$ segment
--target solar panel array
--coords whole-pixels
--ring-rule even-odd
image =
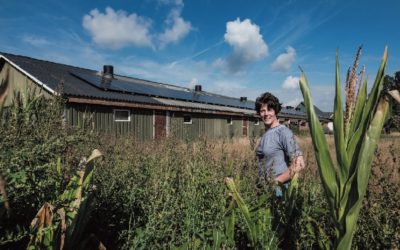
[[[102,76],[77,73],[72,73],[77,77],[87,82],[100,89],[126,93],[144,95],[156,97],[160,97],[178,100],[218,105],[243,108],[248,109],[254,109],[254,102],[248,101],[241,101],[238,99],[212,94],[201,91],[201,92],[183,88],[179,89],[176,87],[169,86],[165,84],[150,82],[146,83],[142,80],[131,78],[122,79],[114,78],[109,82],[103,80]]]

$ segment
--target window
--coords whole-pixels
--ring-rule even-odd
[[[183,116],[184,120],[184,124],[192,124],[192,119],[191,115],[185,115]]]
[[[130,110],[116,109],[114,109],[114,121],[117,122],[130,122]]]
[[[227,123],[228,125],[232,125],[233,124],[233,120],[232,117],[228,117],[230,118],[227,118]]]

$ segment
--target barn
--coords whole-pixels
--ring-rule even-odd
[[[193,89],[131,77],[115,74],[113,65],[101,65],[98,70],[93,70],[7,53],[0,52],[0,77],[2,81],[8,72],[11,89],[22,93],[26,92],[28,88],[39,87],[45,96],[62,95],[66,98],[65,111],[65,118],[68,125],[77,126],[86,122],[91,125],[91,129],[99,132],[120,135],[133,135],[142,140],[162,138],[172,136],[183,139],[193,139],[200,136],[206,136],[210,138],[228,138],[258,135],[263,131],[263,126],[254,110],[255,103],[245,97],[235,98],[208,92],[203,90],[201,85],[197,85]],[[295,110],[294,111],[284,108],[280,117],[282,121],[291,117],[305,120],[305,113]],[[7,100],[9,104],[12,100]]]

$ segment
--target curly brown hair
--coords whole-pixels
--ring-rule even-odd
[[[262,105],[267,104],[267,105],[269,109],[272,108],[275,112],[275,114],[278,114],[281,110],[282,106],[277,97],[268,92],[266,92],[262,94],[256,99],[255,106],[255,108],[257,113],[260,114],[260,110]]]

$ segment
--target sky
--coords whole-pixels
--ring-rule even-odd
[[[261,93],[268,91],[276,95],[284,105],[295,105],[303,100],[298,84],[301,66],[308,78],[315,105],[324,111],[332,111],[334,95],[335,71],[335,55],[338,50],[341,78],[344,83],[348,68],[352,66],[358,47],[363,46],[360,66],[364,65],[370,86],[375,78],[385,47],[388,47],[389,57],[386,73],[391,75],[400,70],[400,0],[365,1],[345,0],[191,0],[136,0],[92,1],[72,0],[66,1],[46,0],[30,1],[26,0],[14,1],[0,0],[0,51],[101,71],[103,65],[113,65],[116,74],[192,88],[201,84],[204,91],[235,97],[245,96],[254,101]]]

